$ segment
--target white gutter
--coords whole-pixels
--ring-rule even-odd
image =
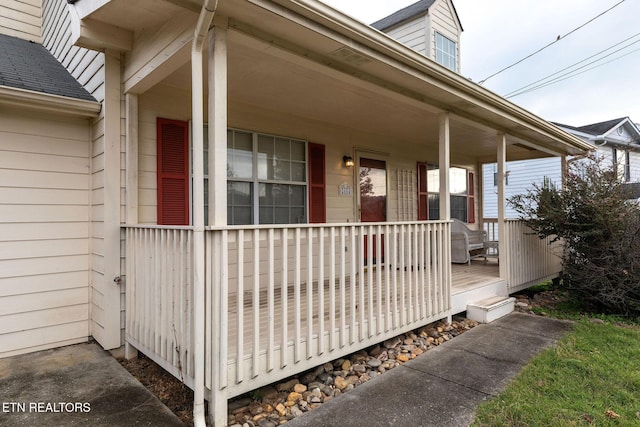
[[[5,86],[0,86],[0,105],[5,104],[14,107],[20,107],[33,109],[41,111],[52,112],[74,116],[85,117],[89,118],[97,116],[101,109],[101,104],[96,101],[84,100],[56,95]]]
[[[192,47],[192,120],[193,167],[194,178],[193,185],[194,265],[194,333],[195,337],[194,350],[195,367],[194,402],[193,414],[195,427],[206,427],[204,394],[205,390],[205,272],[204,264],[205,250],[204,221],[204,184],[203,177],[204,173],[203,160],[204,126],[204,99],[203,54],[204,43],[217,8],[218,0],[204,0],[203,5],[195,29]]]

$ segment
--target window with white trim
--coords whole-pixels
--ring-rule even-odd
[[[457,49],[456,42],[446,37],[438,32],[435,32],[435,58],[436,62],[452,70],[457,72]]]
[[[240,130],[229,129],[227,133],[227,210],[229,225],[260,224],[295,224],[307,222],[307,141]]]
[[[469,207],[469,191],[468,186],[469,178],[467,174],[467,170],[462,168],[451,167],[449,171],[450,201],[450,212],[451,218],[456,218],[466,223],[470,217],[468,211]],[[438,166],[430,163],[427,167],[428,209],[428,220],[435,220],[439,219],[439,203],[440,179]]]

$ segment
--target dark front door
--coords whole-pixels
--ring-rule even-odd
[[[387,188],[386,165],[385,161],[363,158],[361,157],[359,171],[360,201],[360,218],[362,222],[386,222],[387,198]],[[384,235],[371,235],[373,247],[373,263],[377,263],[377,239],[381,238],[381,248],[380,261],[383,262],[384,256]],[[367,257],[368,252],[369,236],[365,236],[364,247],[364,258],[365,266],[368,262]]]

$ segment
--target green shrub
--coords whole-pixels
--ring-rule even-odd
[[[509,202],[533,231],[541,238],[552,236],[565,242],[565,249],[563,253],[563,271],[561,275],[561,286],[571,293],[579,302],[590,308],[612,313],[627,315],[640,313],[640,209],[635,202],[628,200],[628,187],[621,183],[613,169],[605,167],[599,159],[590,157],[570,163],[563,188],[557,188],[546,181],[541,185],[535,185],[525,194],[513,197]]]

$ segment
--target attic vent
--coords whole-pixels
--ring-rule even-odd
[[[344,46],[330,53],[329,56],[333,57],[347,63],[355,65],[362,65],[366,63],[371,62],[370,58],[362,54],[355,51],[347,46]]]

